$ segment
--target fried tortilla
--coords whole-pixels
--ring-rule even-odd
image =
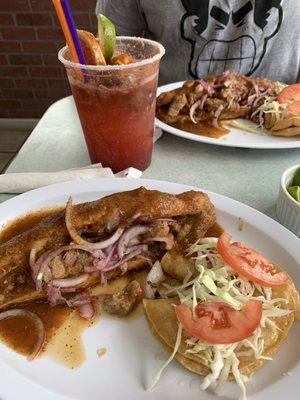
[[[151,330],[155,337],[164,347],[167,351],[172,352],[176,341],[178,328],[178,324],[173,305],[179,304],[178,298],[167,298],[169,299],[143,300],[144,311]],[[283,344],[294,321],[294,314],[292,313],[286,316],[273,318],[272,319],[281,330],[274,331],[268,326],[263,329],[263,337],[265,344],[263,355],[267,357],[273,357],[278,350]],[[189,334],[184,331],[179,349],[175,357],[182,365],[191,371],[201,375],[207,375],[211,370],[200,357],[195,354],[185,352],[190,348],[186,345],[185,340],[189,338]],[[244,375],[249,376],[255,372],[267,362],[267,360],[261,359],[258,360],[253,357],[244,357],[239,357],[240,365],[240,372]],[[229,380],[233,379],[231,374]]]
[[[44,219],[34,227],[13,238],[0,246],[0,310],[9,306],[48,297],[44,286],[54,281],[61,288],[68,279],[73,279],[75,283],[71,288],[75,293],[100,281],[114,278],[132,269],[150,266],[152,262],[162,257],[166,250],[171,248],[177,243],[188,244],[205,235],[206,231],[216,222],[214,207],[207,195],[200,192],[191,191],[177,195],[170,194],[140,188],[130,191],[113,194],[96,201],[76,205],[72,209],[72,227],[82,239],[84,244],[74,245],[65,221],[65,210],[55,215]],[[142,227],[143,235],[137,236],[131,244],[131,258],[114,260],[117,251],[112,248],[117,245],[116,241],[104,250],[98,250],[97,258],[94,251],[96,243],[106,241],[118,234],[118,230],[126,232],[129,228],[136,228],[136,226]],[[43,289],[37,290],[36,282],[33,278],[33,268],[43,265],[42,283]],[[103,256],[109,264],[103,266]],[[93,250],[89,248],[94,243]],[[30,254],[34,260],[30,260]],[[39,273],[35,278],[39,279]],[[84,280],[80,278],[84,274]]]
[[[264,349],[262,355],[265,357],[273,357],[284,342],[295,319],[300,319],[300,304],[299,293],[294,284],[291,277],[287,285],[272,289],[272,299],[278,298],[288,300],[280,302],[280,308],[293,311],[288,315],[270,318],[276,325],[279,329],[274,329],[268,324],[262,328],[262,338],[264,341]],[[154,336],[163,346],[168,351],[172,353],[175,345],[178,329],[178,321],[174,309],[174,305],[181,304],[178,297],[151,300],[147,299],[143,299],[144,312],[151,330]],[[179,286],[186,274],[190,273],[192,277],[196,277],[197,273],[191,259],[185,256],[177,247],[166,253],[163,258],[161,264],[164,272],[171,276],[172,279],[167,278],[167,281],[172,287],[175,283],[171,280],[176,277]],[[175,357],[184,367],[193,372],[200,375],[208,375],[211,371],[205,359],[194,353],[186,352],[190,347],[184,342],[191,337],[189,333],[183,330],[181,341],[178,351]],[[268,361],[264,359],[257,359],[253,356],[243,356],[238,356],[239,362],[239,369],[241,373],[246,376],[250,376]],[[283,270],[279,266],[275,266],[278,273]],[[231,373],[228,379],[233,381],[234,377]],[[257,290],[255,296],[261,295]]]

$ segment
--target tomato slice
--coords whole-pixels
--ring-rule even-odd
[[[192,309],[184,305],[180,305],[175,308],[177,318],[183,326],[193,337],[197,338],[206,343],[213,344],[228,344],[238,342],[250,336],[259,325],[262,315],[262,305],[260,301],[254,300],[250,300],[244,305],[244,309],[240,311],[235,310],[225,303],[221,302],[216,302],[200,303],[196,306],[193,314]]]
[[[300,113],[300,101],[296,101],[292,103],[287,107],[287,109],[288,111],[295,115],[299,115]]]
[[[285,103],[297,101],[300,101],[300,83],[296,83],[298,84],[293,84],[286,87],[278,94],[277,99],[279,103]]]
[[[235,243],[230,243],[231,237],[227,232],[223,232],[219,238],[217,244],[217,250],[227,264],[239,273],[239,275],[243,276],[252,281],[268,287],[275,287],[284,285],[288,283],[288,275],[284,272],[276,272],[274,264],[273,264],[261,254],[252,249],[247,247],[241,243],[233,242]]]

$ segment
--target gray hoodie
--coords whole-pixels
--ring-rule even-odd
[[[161,63],[160,76],[160,83],[165,83],[203,77],[212,74],[220,73],[226,70],[231,70],[244,75],[262,76],[288,83],[300,81],[300,0],[97,0],[96,13],[103,13],[115,23],[118,35],[142,36],[156,40],[163,44],[166,49],[166,53]]]

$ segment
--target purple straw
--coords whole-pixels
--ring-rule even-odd
[[[79,39],[74,21],[71,11],[70,5],[68,0],[61,0],[61,5],[63,9],[65,16],[67,22],[69,27],[70,31],[76,50],[80,64],[86,65],[87,64],[83,53]]]

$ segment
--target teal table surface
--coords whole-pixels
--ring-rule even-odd
[[[155,143],[152,162],[149,168],[143,173],[143,177],[181,183],[191,185],[230,197],[246,204],[276,219],[275,206],[281,175],[286,168],[300,162],[300,149],[274,150],[262,150],[231,148],[204,144],[182,139],[164,132],[162,137]],[[6,172],[40,172],[55,171],[84,166],[90,164],[88,153],[75,107],[72,97],[67,97],[53,104],[46,112]],[[0,201],[3,201],[13,196],[1,194]]]

